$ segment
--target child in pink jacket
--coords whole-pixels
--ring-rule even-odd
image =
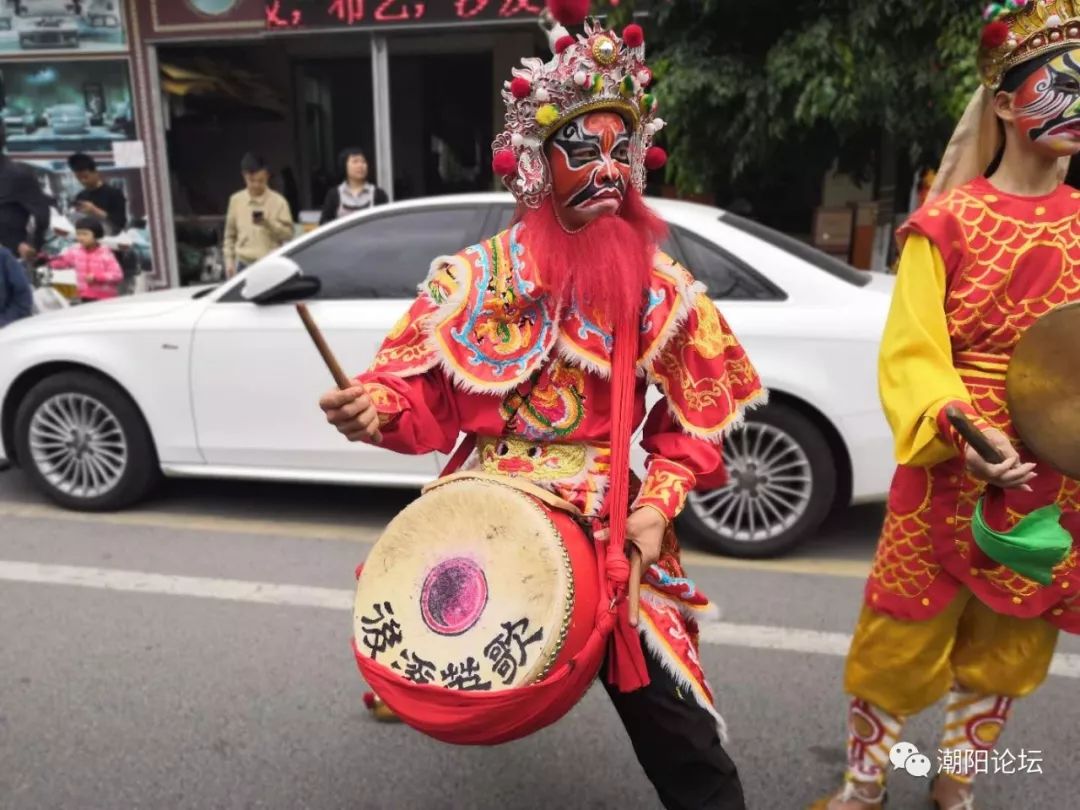
[[[100,220],[90,217],[82,217],[75,222],[77,244],[66,250],[49,263],[52,268],[72,268],[76,271],[79,297],[84,301],[91,301],[117,297],[119,285],[123,279],[123,272],[113,252],[99,242],[104,236],[104,229]]]

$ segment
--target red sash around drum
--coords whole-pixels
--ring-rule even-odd
[[[353,645],[361,675],[387,705],[407,724],[440,741],[458,744],[497,744],[526,736],[558,720],[580,700],[597,676],[616,617],[613,601],[620,577],[625,584],[625,557],[620,554],[608,564],[606,544],[594,544],[568,504],[530,485],[477,473],[460,473],[437,482],[391,522],[358,573]]]

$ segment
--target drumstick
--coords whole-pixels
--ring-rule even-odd
[[[312,317],[305,303],[296,303],[296,309],[316,347],[323,359],[339,389],[346,390],[354,385],[345,374],[328,345],[324,336]]]
[[[628,588],[628,595],[629,619],[631,626],[636,627],[639,621],[639,603],[643,561],[640,551],[635,548],[631,554],[631,567]]]
[[[985,462],[992,464],[1001,464],[1005,460],[1001,453],[992,445],[982,432],[973,425],[963,412],[953,406],[949,406],[946,410],[946,417],[952,425]]]

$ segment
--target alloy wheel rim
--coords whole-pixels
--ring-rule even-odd
[[[748,545],[771,540],[791,528],[805,513],[809,506],[813,489],[812,472],[809,457],[794,438],[779,428],[761,422],[751,422],[725,439],[723,455],[729,479],[724,487],[705,493],[691,493],[689,507],[711,530],[728,540]]]
[[[38,407],[31,418],[29,429],[30,450],[36,468],[51,486],[68,496],[85,499],[101,497],[116,487],[122,478],[128,464],[128,446],[118,419],[102,402],[86,394],[68,393],[52,396]]]

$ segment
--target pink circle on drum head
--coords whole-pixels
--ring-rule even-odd
[[[448,636],[460,635],[470,629],[480,618],[488,599],[488,586],[483,571],[474,561],[464,558],[454,558],[440,563],[429,572],[422,587],[421,604],[423,619],[428,628],[439,635]]]

